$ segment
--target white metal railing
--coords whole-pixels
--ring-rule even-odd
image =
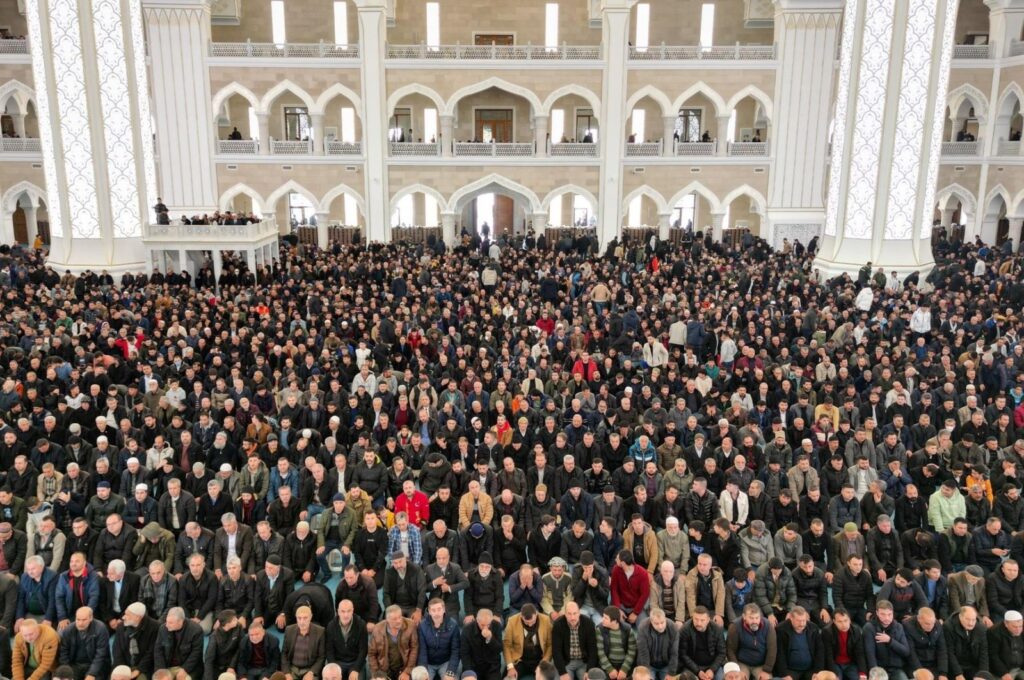
[[[629,59],[633,61],[687,60],[771,60],[775,58],[776,52],[774,45],[762,45],[704,46],[671,46],[663,44],[655,46],[639,47],[629,47]]]
[[[360,52],[357,44],[344,45],[324,42],[314,43],[260,43],[248,41],[243,43],[210,43],[210,57],[294,58],[355,59],[359,57]]]
[[[0,152],[13,153],[38,153],[42,151],[39,138],[6,138],[0,138]]]
[[[27,39],[0,39],[0,54],[29,54],[28,43]]]
[[[676,142],[675,147],[675,154],[678,156],[714,156],[717,144],[714,142]]]
[[[429,46],[425,44],[417,45],[388,45],[386,54],[389,59],[484,60],[504,60],[517,61],[536,60],[549,61],[553,60],[578,61],[599,60],[601,56],[601,45],[583,46],[562,45],[550,47],[529,45],[449,45]]]
[[[727,145],[728,156],[767,156],[769,152],[768,142],[732,142]]]
[[[963,45],[959,44],[954,46],[953,59],[988,59],[991,55],[991,50],[990,45]]]
[[[258,140],[250,139],[244,140],[218,140],[218,152],[222,154],[251,155],[255,155],[259,153],[259,147]]]
[[[1016,156],[1020,155],[1021,145],[1021,141],[1014,141],[1000,140],[997,144],[997,154],[1000,156]]]
[[[325,148],[326,155],[351,156],[358,156],[362,154],[361,142],[344,142],[336,140],[326,141]]]
[[[550,156],[555,157],[594,157],[598,156],[598,144],[594,143],[584,143],[576,142],[574,143],[556,143],[551,145],[550,150]]]
[[[390,155],[393,157],[435,157],[441,155],[440,147],[440,143],[408,142],[398,142],[392,141],[390,144]]]
[[[312,154],[312,142],[308,140],[304,141],[284,140],[274,140],[270,140],[271,149],[271,153],[275,155],[308,155]]]
[[[661,150],[662,146],[660,142],[637,142],[633,143],[627,143],[625,149],[625,157],[655,157],[661,155]]]
[[[958,141],[956,142],[942,142],[942,155],[953,156],[977,156],[980,145],[978,141]]]
[[[1012,41],[1010,47],[1010,56],[1017,56],[1024,55],[1024,41]]]
[[[226,240],[242,242],[253,242],[277,233],[278,229],[274,216],[269,216],[256,223],[240,225],[189,225],[172,223],[167,225],[153,224],[144,225],[143,239],[165,242],[222,242]]]
[[[534,155],[534,145],[530,143],[488,143],[458,142],[454,145],[454,155],[464,157],[528,157]]]

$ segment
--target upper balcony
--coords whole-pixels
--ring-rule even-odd
[[[41,144],[39,139],[35,138],[20,138],[0,137],[0,154],[41,154]]]
[[[439,60],[481,62],[506,61],[522,62],[529,61],[541,61],[545,62],[558,61],[597,61],[601,59],[601,45],[572,46],[564,44],[559,46],[519,45],[445,45],[429,46],[425,44],[413,45],[394,45],[388,44],[385,58],[392,60]]]
[[[275,217],[271,215],[263,218],[259,222],[240,225],[187,225],[178,223],[145,225],[143,229],[143,241],[149,248],[194,250],[201,249],[242,249],[258,247],[276,242],[278,235],[278,227]]]
[[[344,142],[332,139],[325,142],[322,147],[323,153],[320,153],[321,149],[313,140],[304,140],[300,141],[269,139],[269,155],[282,156],[311,156],[315,155],[361,157],[362,153],[362,144],[358,142]],[[254,139],[228,140],[217,140],[217,150],[219,154],[237,156],[256,156],[261,155],[260,142]]]
[[[210,65],[231,66],[265,66],[270,64],[307,65],[342,67],[358,67],[360,54],[359,44],[336,44],[323,41],[316,43],[268,43],[248,41],[244,42],[211,42],[208,56]]]
[[[628,56],[631,68],[739,68],[738,62],[744,62],[742,67],[759,68],[773,68],[777,53],[775,45],[742,45],[738,43],[732,46],[668,45],[664,44],[645,47],[630,46]]]
[[[30,63],[31,58],[27,39],[17,38],[0,38],[0,63],[10,63],[25,64]]]

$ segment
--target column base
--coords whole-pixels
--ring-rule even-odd
[[[930,239],[923,239],[918,246],[921,256],[916,255],[911,241],[895,242],[885,242],[877,259],[871,259],[872,242],[868,240],[845,240],[833,255],[832,237],[824,237],[813,264],[814,269],[818,270],[825,280],[846,273],[855,279],[861,268],[870,260],[873,272],[881,267],[887,275],[894,270],[901,281],[909,274],[917,272],[922,284],[935,265],[932,255]]]
[[[52,239],[47,265],[60,275],[68,271],[77,275],[89,270],[97,274],[105,270],[115,278],[126,272],[139,273],[147,270],[146,252],[141,238],[135,239],[116,239],[112,243],[103,239],[67,239],[59,237]]]

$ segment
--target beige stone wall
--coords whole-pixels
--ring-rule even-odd
[[[473,0],[446,0],[440,3],[440,40],[442,44],[474,44],[474,34],[514,34],[516,44],[543,45],[545,40],[545,0],[528,0],[524,2],[482,4]],[[589,45],[601,43],[601,30],[589,28],[588,11],[588,0],[562,0],[559,4],[559,44]],[[413,2],[398,2],[395,26],[388,30],[387,40],[393,44],[423,44],[426,39],[426,18],[425,1],[417,0]]]
[[[764,196],[767,196],[768,172],[756,173],[753,166],[720,165],[716,166],[703,166],[700,173],[692,173],[689,165],[675,165],[673,166],[647,166],[645,174],[634,174],[628,166],[623,175],[623,196],[626,197],[637,188],[646,186],[660,193],[666,202],[671,202],[673,197],[684,188],[695,182],[702,184],[721,202],[733,190],[746,184]]]
[[[235,82],[249,89],[256,97],[260,99],[273,88],[286,79],[303,90],[315,100],[337,82],[357,93],[361,92],[359,68],[324,69],[296,67],[288,69],[286,74],[276,68],[257,68],[221,67],[210,67],[211,92],[214,96],[227,85]]]
[[[599,97],[601,90],[601,72],[597,70],[573,70],[569,71],[529,69],[518,70],[484,69],[400,69],[392,68],[387,70],[387,87],[389,92],[394,92],[403,87],[410,85],[421,85],[432,90],[446,101],[459,90],[488,80],[493,77],[531,91],[542,101],[555,90],[571,84],[576,84],[588,89]]]
[[[722,99],[723,103],[727,103],[734,95],[750,86],[760,89],[769,100],[773,96],[775,84],[775,75],[773,71],[764,69],[741,70],[711,70],[681,69],[679,70],[632,70],[628,73],[627,90],[630,95],[648,86],[662,92],[671,104],[686,91],[695,85],[702,82]],[[712,105],[709,110],[709,123],[716,114]]]
[[[649,45],[699,45],[701,10],[704,0],[647,0],[650,6]],[[714,0],[716,6],[713,36],[713,45],[730,45],[739,44],[769,45],[773,43],[774,29],[748,29],[744,27],[744,0]],[[636,9],[634,5],[631,24],[630,39],[635,45],[636,27]]]
[[[34,87],[34,83],[31,64],[15,64],[5,63],[0,65],[0,85],[12,80],[16,80],[30,87]]]
[[[45,193],[45,181],[41,164],[22,162],[7,162],[0,162],[0,199],[5,198],[12,187],[24,181],[33,184]]]
[[[989,9],[983,0],[961,0],[958,8],[955,39],[958,44],[966,43],[966,38],[969,33],[989,33]]]
[[[11,35],[20,36],[27,36],[28,32],[27,23],[25,17],[21,15],[18,9],[18,4],[16,0],[6,0],[0,4],[0,27],[8,29]]]
[[[636,138],[635,142],[660,141],[663,135],[663,128],[661,107],[651,98],[646,97],[639,100],[627,117],[625,133],[627,138],[632,134],[635,113],[642,110],[644,114],[644,134]]]
[[[285,1],[285,31],[287,41],[293,43],[314,43],[322,41],[333,43],[335,35],[333,0],[303,0],[299,2]],[[236,26],[212,26],[212,39],[217,42],[244,42],[249,39],[255,42],[270,42],[272,38],[270,0],[246,0],[242,5],[241,23]],[[350,0],[348,4],[348,34],[350,43],[358,43],[358,28],[355,3]]]
[[[574,94],[562,97],[553,102],[552,111],[560,109],[564,112],[564,136],[570,139],[583,139],[576,134],[576,116],[577,112],[585,109],[591,109],[594,116],[599,116],[601,111],[593,111],[593,108],[589,102],[580,96]],[[557,143],[561,139],[556,139],[552,133],[551,140]],[[551,132],[553,123],[549,121],[549,135]],[[600,130],[600,120],[596,126]]]
[[[503,109],[512,111],[513,125],[513,137],[511,141],[518,142],[534,142],[534,136],[531,123],[533,114],[531,104],[521,97],[495,88],[468,96],[460,100],[457,108],[454,135],[455,141],[469,141],[475,138],[475,109]]]
[[[401,99],[396,108],[401,109],[408,109],[412,118],[413,137],[417,140],[422,138],[425,141],[429,141],[429,137],[425,137],[425,117],[424,113],[426,109],[436,109],[437,107],[431,99],[423,95],[413,93]],[[396,124],[393,115],[388,124],[390,128]],[[438,128],[437,133],[440,134],[440,121],[438,117]],[[437,115],[440,116],[440,110]]]

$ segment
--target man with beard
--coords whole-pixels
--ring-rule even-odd
[[[119,626],[115,633],[112,647],[113,665],[126,665],[133,669],[133,679],[142,676],[148,678],[152,676],[154,669],[154,650],[160,623],[147,615],[146,606],[140,602],[134,602],[126,608],[123,619],[123,625]]]

